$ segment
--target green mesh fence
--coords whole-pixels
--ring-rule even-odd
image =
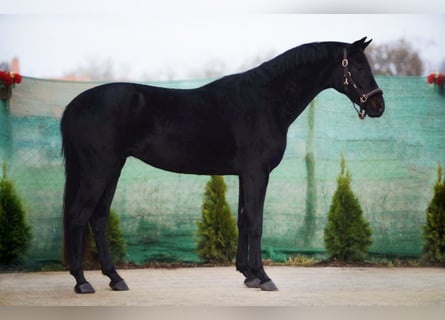
[[[370,253],[394,256],[420,256],[422,244],[422,225],[425,220],[424,212],[431,197],[438,160],[445,164],[445,98],[439,94],[420,77],[378,77],[377,81],[384,92],[387,109],[382,118],[359,120],[348,99],[333,90],[323,91],[289,129],[288,144],[284,159],[271,176],[265,206],[263,240],[263,257],[281,261],[293,253],[324,253],[323,232],[331,199],[336,187],[336,179],[340,169],[340,157],[343,153],[353,178],[352,186],[373,229],[373,243]],[[27,265],[32,266],[61,261],[62,245],[62,201],[64,178],[60,146],[59,120],[65,106],[80,92],[98,84],[56,81],[24,78],[23,82],[15,88],[7,110],[3,102],[0,106],[0,158],[8,162],[9,174],[24,201],[33,233],[32,245],[28,254]],[[113,204],[120,216],[124,233],[128,244],[127,260],[140,264],[151,260],[196,262],[195,243],[196,222],[201,218],[202,193],[208,177],[176,174],[156,169],[130,157],[124,167]],[[227,198],[234,212],[237,212],[238,177],[227,176],[228,191]],[[178,88],[198,87],[210,80],[155,83],[150,84]]]

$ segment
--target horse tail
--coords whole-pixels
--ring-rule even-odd
[[[73,145],[69,130],[69,121],[70,115],[68,106],[63,114],[60,127],[62,139],[62,147],[61,152],[64,158],[65,172],[65,185],[63,199],[63,231],[64,229],[63,238],[63,262],[66,266],[69,262],[68,251],[70,221],[69,217],[71,208],[74,202],[75,198],[80,186],[80,166],[78,158]]]

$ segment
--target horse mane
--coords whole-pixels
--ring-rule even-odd
[[[247,71],[242,74],[246,80],[252,83],[257,83],[266,82],[290,71],[294,71],[303,66],[315,63],[326,59],[330,56],[339,54],[340,50],[335,50],[346,44],[338,42],[315,42],[301,45],[293,48],[281,54],[270,60],[263,63],[257,67]]]

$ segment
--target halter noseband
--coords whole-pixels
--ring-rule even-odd
[[[379,88],[374,89],[367,93],[363,93],[355,83],[350,72],[348,67],[349,63],[347,56],[347,52],[346,48],[343,48],[343,57],[342,64],[344,76],[344,83],[345,92],[347,92],[350,84],[360,98],[360,105],[358,109],[355,103],[351,99],[354,108],[357,112],[360,119],[364,119],[366,115],[366,111],[363,106],[367,101],[371,97],[377,94],[383,94],[382,90]]]

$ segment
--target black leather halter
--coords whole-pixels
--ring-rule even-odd
[[[369,92],[365,93],[357,86],[353,79],[348,67],[349,63],[347,56],[347,49],[343,47],[343,57],[342,64],[344,76],[344,84],[345,92],[348,92],[349,86],[352,86],[353,89],[357,94],[360,98],[360,104],[358,109],[356,105],[352,99],[350,98],[353,104],[354,109],[356,110],[360,119],[364,119],[366,115],[366,108],[365,110],[364,105],[369,98],[375,95],[383,93],[381,89],[377,87]]]

